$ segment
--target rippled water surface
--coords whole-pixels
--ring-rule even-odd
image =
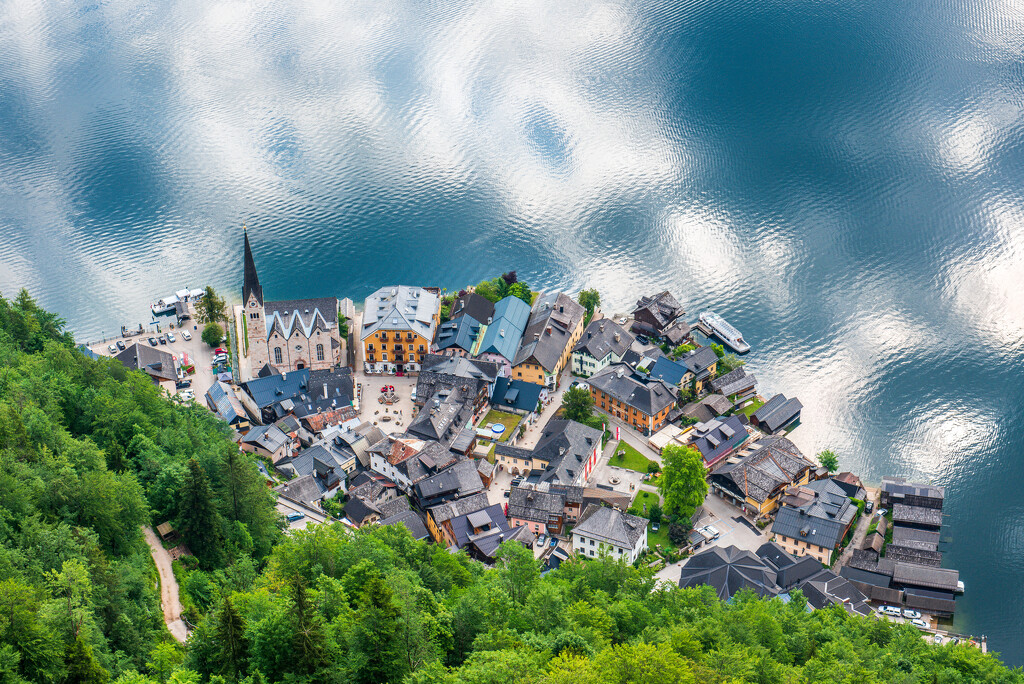
[[[65,316],[83,340],[143,319],[149,302],[185,285],[241,289],[241,222],[250,227],[266,293],[278,299],[331,293],[360,300],[379,285],[398,282],[458,287],[513,267],[535,287],[598,287],[607,305],[621,309],[642,293],[670,287],[693,313],[712,305],[743,331],[755,349],[748,359],[766,390],[797,394],[806,406],[796,440],[808,451],[834,447],[843,466],[874,481],[886,474],[908,475],[948,485],[946,566],[960,568],[968,592],[958,603],[957,628],[985,634],[1010,663],[1024,663],[1024,413],[1021,397],[1024,337],[1024,9],[1018,0],[863,1],[709,0],[705,2],[496,0],[467,1],[59,2],[0,1],[0,289],[9,296],[22,285]]]

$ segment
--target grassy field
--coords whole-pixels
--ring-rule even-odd
[[[677,546],[671,542],[668,536],[668,524],[663,521],[658,532],[654,532],[649,524],[648,529],[648,547],[654,549],[656,545],[660,545],[663,551],[676,550]]]
[[[648,465],[652,462],[624,441],[619,441],[615,448],[615,452],[609,461],[610,465],[632,470],[637,472],[648,473]],[[625,451],[624,455],[619,454],[620,451]]]
[[[501,423],[507,429],[500,436],[497,440],[503,442],[509,439],[520,422],[522,417],[516,414],[509,413],[496,410],[491,410],[485,417],[480,424],[481,427],[485,427],[493,423]]]
[[[752,414],[754,412],[762,406],[763,406],[764,402],[758,399],[754,399],[751,403],[742,409],[741,408],[741,412],[749,418]]]
[[[649,512],[652,505],[660,503],[660,498],[658,494],[643,490],[639,490],[632,504],[642,511],[645,503]]]

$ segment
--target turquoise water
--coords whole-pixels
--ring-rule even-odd
[[[145,319],[150,301],[187,285],[241,290],[241,223],[249,225],[266,294],[276,299],[331,294],[360,300],[379,285],[399,282],[456,288],[512,267],[535,288],[597,286],[608,308],[621,310],[641,294],[669,287],[692,313],[714,306],[755,346],[748,360],[766,390],[797,394],[806,406],[796,440],[808,452],[832,446],[844,467],[875,481],[885,474],[909,475],[948,486],[946,566],[960,568],[968,593],[958,602],[957,629],[985,634],[1010,663],[1024,664],[1024,464],[1024,416],[1019,387],[1024,366],[1024,11],[1015,0],[908,2],[655,1],[273,2],[47,2],[12,0],[0,4],[0,290],[9,295],[22,285],[65,316],[84,340]]]

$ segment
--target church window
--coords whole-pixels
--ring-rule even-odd
[[[275,347],[274,352],[275,364],[279,364],[283,363],[282,351],[280,347]]]
[[[316,344],[316,357],[318,361],[324,361],[324,348],[323,344]]]

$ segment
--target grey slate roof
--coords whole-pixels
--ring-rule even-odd
[[[781,591],[777,583],[777,573],[773,570],[761,559],[750,551],[742,550],[735,546],[709,548],[691,557],[682,568],[679,583],[682,588],[706,585],[713,587],[720,599],[727,600],[742,589],[750,589],[762,597],[774,597]]]
[[[573,352],[585,352],[598,361],[605,359],[609,354],[613,354],[619,359],[632,344],[634,338],[613,320],[603,318],[591,321],[584,331]]]
[[[481,509],[452,518],[450,523],[454,534],[457,546],[461,548],[479,536],[488,536],[496,531],[508,535],[510,527],[500,504],[494,504]],[[473,530],[482,530],[477,533]]]
[[[415,488],[420,502],[426,502],[441,496],[457,496],[461,498],[482,491],[484,487],[474,460],[465,460],[457,463],[449,469],[425,479],[416,484]]]
[[[693,431],[696,436],[691,443],[700,452],[706,464],[712,465],[725,456],[745,441],[748,436],[747,432],[738,416],[734,415],[722,420],[716,419],[708,423],[702,423],[695,425]]]
[[[798,399],[794,398],[787,399],[770,412],[766,414],[762,414],[759,419],[759,425],[765,429],[768,433],[773,433],[784,427],[798,418],[802,409],[802,404]]]
[[[813,467],[812,463],[804,457],[799,450],[790,440],[783,438],[765,438],[758,443],[759,448],[735,463],[727,463],[715,469],[710,476],[712,480],[737,495],[762,503],[781,486],[785,486],[793,482],[802,471]]]
[[[413,538],[417,540],[429,539],[430,535],[422,519],[419,514],[411,510],[406,511],[381,519],[378,524],[383,525],[391,525],[402,524],[409,530]]]
[[[664,409],[675,404],[679,392],[673,387],[659,380],[651,380],[634,371],[624,363],[616,363],[608,366],[594,374],[588,381],[589,385],[598,389],[613,398],[648,415],[656,415]]]
[[[803,580],[819,573],[822,568],[821,562],[811,556],[796,557],[788,553],[780,546],[773,542],[767,542],[756,550],[756,555],[768,563],[777,572],[777,583],[781,589],[788,589],[796,585]]]
[[[578,480],[583,470],[583,465],[595,447],[600,448],[602,431],[572,421],[552,418],[545,426],[542,434],[532,451],[499,443],[495,445],[496,453],[519,458],[538,458],[549,463],[548,467],[539,479],[543,482],[570,485]]]
[[[360,336],[362,340],[379,331],[403,331],[410,330],[431,341],[434,335],[434,317],[440,311],[440,299],[433,293],[423,288],[404,286],[391,286],[381,288],[369,296],[364,303],[363,326]]]
[[[494,315],[495,311],[495,304],[486,298],[474,292],[470,292],[456,298],[451,308],[449,318],[453,320],[468,315],[480,323],[486,324]]]
[[[893,560],[895,562],[905,562],[934,567],[941,567],[942,553],[937,551],[925,550],[908,547],[890,543],[886,548],[886,558]]]
[[[952,592],[956,590],[960,574],[956,570],[924,566],[905,562],[896,562],[894,567],[893,580],[894,584],[908,585]]]
[[[488,506],[488,498],[486,492],[481,492],[465,497],[433,506],[428,509],[435,522],[439,525],[458,516],[467,514],[484,508]]]
[[[407,426],[407,433],[423,439],[439,441],[448,447],[457,439],[465,426],[469,424],[473,414],[473,396],[465,394],[457,387],[446,395],[444,390],[437,392],[429,398],[414,420]]]
[[[323,490],[312,475],[307,475],[295,479],[278,486],[273,490],[279,494],[290,499],[304,504],[308,506],[317,507],[317,502],[323,497]]]
[[[519,348],[511,364],[515,366],[533,359],[548,372],[553,372],[561,355],[570,341],[572,332],[584,317],[586,309],[563,293],[553,293],[538,298],[533,308]]]
[[[513,518],[518,518],[546,524],[552,516],[562,518],[564,511],[564,496],[555,493],[539,491],[520,487],[511,487],[508,505],[508,517]]]
[[[718,358],[714,351],[711,347],[700,347],[695,349],[680,359],[681,363],[691,372],[700,377],[703,372],[707,370],[713,365],[717,363]]]
[[[529,412],[535,412],[540,399],[540,395],[544,391],[545,387],[541,385],[520,380],[512,380],[502,377],[496,379],[491,397],[491,404],[510,407],[520,411]]]
[[[401,496],[376,505],[383,517],[392,517],[411,510],[411,507],[407,496]]]
[[[645,296],[638,300],[633,312],[634,317],[643,310],[647,312],[652,318],[656,328],[659,333],[685,313],[682,307],[669,291],[664,291],[652,296]]]
[[[941,508],[944,497],[944,487],[925,484],[908,482],[906,479],[897,477],[884,477],[881,482],[881,489],[884,499],[891,499],[897,502],[918,505],[924,505],[925,501],[914,501],[919,499],[930,500],[932,507]]]
[[[242,443],[252,444],[268,451],[273,452],[279,449],[288,442],[288,436],[275,425],[259,425],[251,428],[241,439]]]
[[[902,504],[894,504],[892,510],[894,525],[898,526],[902,523],[923,525],[935,527],[940,527],[942,523],[942,513],[941,509],[919,507]]]
[[[799,495],[804,502],[800,506],[785,505],[779,509],[772,527],[773,533],[829,549],[837,548],[858,510],[835,483],[828,479],[811,482],[798,488]],[[808,491],[812,496],[805,496]],[[791,498],[787,493],[787,501]]]
[[[643,536],[646,530],[647,520],[643,518],[619,511],[613,508],[590,504],[585,509],[573,529],[573,535],[578,534],[621,547],[632,549]]]
[[[756,379],[752,374],[748,374],[744,368],[740,367],[716,378],[710,382],[711,390],[727,396],[748,390],[753,389],[756,383]]]
[[[871,615],[872,611],[867,602],[869,598],[848,580],[835,574],[831,570],[821,569],[819,563],[819,572],[802,583],[799,587],[810,605],[816,609],[821,609],[831,605],[841,605],[848,613],[864,616]]]
[[[509,296],[499,301],[494,307],[493,321],[487,325],[476,354],[493,353],[505,358],[510,362],[514,359],[530,317],[530,305],[517,297]]]
[[[217,414],[221,418],[230,424],[240,420],[244,420],[247,416],[238,397],[228,385],[221,381],[217,381],[211,386],[206,395],[207,401],[210,406]]]
[[[275,374],[257,378],[242,384],[242,386],[260,409],[267,407],[284,400],[296,397],[307,389],[310,373],[309,369],[303,369],[282,374]]]
[[[174,355],[158,348],[136,342],[119,353],[114,357],[126,367],[131,370],[140,370],[158,380],[173,381],[177,379]]]
[[[892,543],[907,547],[933,551],[937,551],[940,540],[940,535],[939,531],[923,530],[901,526],[894,526]]]
[[[317,330],[327,332],[337,326],[338,300],[333,297],[265,302],[264,307],[267,326],[267,340],[276,332],[288,340],[296,330],[308,339]]]

